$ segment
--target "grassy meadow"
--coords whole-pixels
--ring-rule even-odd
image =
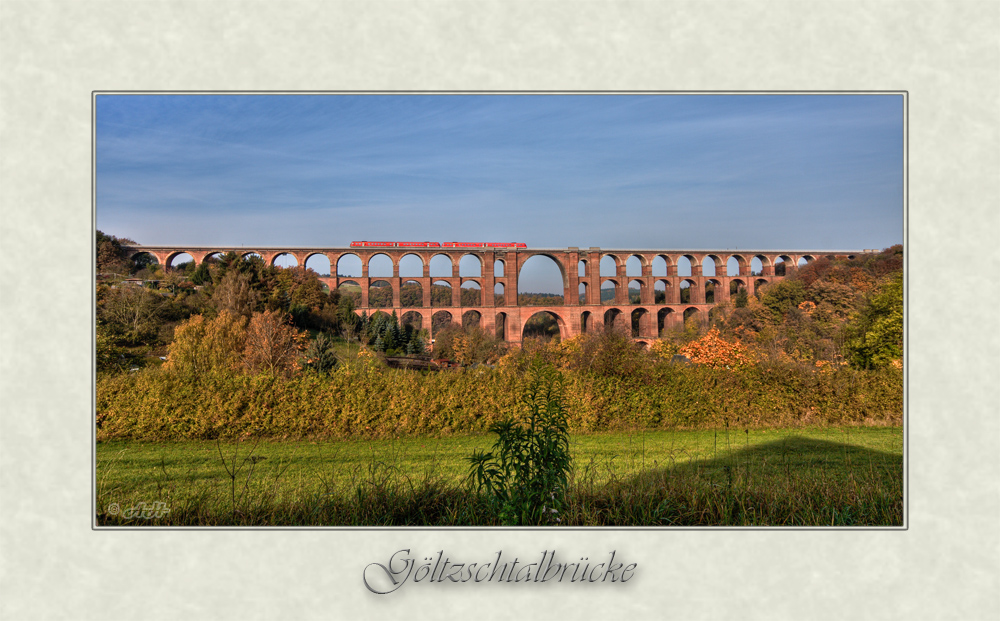
[[[403,437],[386,439],[206,440],[163,441],[105,440],[96,446],[97,524],[116,526],[405,526],[502,526],[488,498],[467,486],[468,456],[476,449],[490,449],[495,435],[471,434],[440,437]],[[574,434],[569,438],[574,467],[563,511],[546,524],[565,526],[899,526],[903,518],[903,432],[900,426],[801,427],[797,428],[670,430]]]

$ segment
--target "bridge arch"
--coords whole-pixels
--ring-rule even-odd
[[[193,255],[185,251],[171,253],[167,256],[165,266],[170,269],[178,269],[180,265],[189,262],[194,262],[197,266],[197,262]],[[183,256],[187,258],[182,260],[181,260]]]
[[[554,310],[545,309],[547,310],[539,310],[530,314],[524,322],[521,329],[521,340],[524,341],[529,322],[535,317],[541,315],[547,315],[554,319],[558,328],[560,340],[564,340],[567,335],[567,328],[566,323],[561,314]]]
[[[199,265],[204,262],[209,261],[221,262],[226,254],[219,251],[208,251],[210,252],[203,253],[199,262],[198,263]]]
[[[485,305],[481,283],[479,278],[461,278],[461,282],[460,286],[461,292],[461,306],[481,306]]]
[[[401,307],[408,308],[420,308],[424,306],[424,296],[423,285],[418,280],[410,279],[405,279],[400,286],[399,302]]]
[[[606,304],[610,303],[615,304],[619,303],[621,298],[621,293],[619,284],[617,279],[613,278],[603,278],[600,287],[601,287],[600,298],[601,304]],[[606,296],[604,292],[608,289],[614,293],[610,296]],[[611,298],[606,300],[606,297]]]
[[[352,301],[356,309],[360,309],[362,301],[362,289],[358,282],[354,280],[342,280],[337,287],[340,295],[344,297],[349,297]]]
[[[733,254],[728,257],[726,264],[726,276],[733,276],[748,275],[748,262],[741,254]]]
[[[777,255],[774,260],[774,275],[779,276],[783,276],[787,275],[789,266],[795,268],[795,264],[789,255]]]
[[[415,310],[410,310],[403,313],[400,318],[400,326],[403,327],[410,324],[416,332],[424,328],[424,315],[422,312]]]
[[[725,269],[725,265],[719,256],[714,254],[706,254],[701,263],[703,276],[720,276],[724,275]]]
[[[678,256],[676,260],[677,276],[686,277],[693,276],[697,262],[696,258],[692,255],[688,254],[683,254]]]
[[[508,314],[505,312],[499,312],[495,314],[494,327],[494,335],[499,339],[505,341],[507,340],[507,326]]]
[[[518,295],[532,292],[522,290],[525,283],[523,278],[525,267],[534,260],[535,267],[531,268],[540,271],[547,271],[551,272],[550,268],[542,266],[546,264],[539,265],[540,260],[547,259],[556,265],[562,285],[559,295],[563,298],[562,303],[564,304],[570,301],[566,299],[566,291],[569,285],[569,281],[565,266],[559,259],[551,253],[543,252],[536,252],[534,253],[526,253],[524,257],[519,257],[516,275],[516,291]]]
[[[462,314],[462,327],[465,328],[476,327],[481,326],[482,314],[477,310],[472,309],[467,311]]]
[[[709,304],[719,304],[722,300],[721,291],[722,293],[721,282],[715,278],[709,278],[705,281],[704,290],[704,303]]]
[[[394,306],[394,289],[390,282],[384,279],[379,279],[370,281],[368,295],[368,304],[370,307],[383,308],[389,308]]]
[[[655,277],[665,277],[669,276],[669,268],[673,265],[669,256],[665,254],[656,254],[651,261],[651,275]]]
[[[651,317],[648,309],[641,307],[632,310],[630,317],[630,324],[631,334],[634,338],[647,337],[651,331]]]
[[[314,271],[318,276],[330,276],[334,275],[332,269],[333,263],[325,252],[312,252],[306,254],[303,266],[305,269]]]
[[[645,283],[643,280],[637,278],[629,280],[627,286],[628,304],[638,304],[645,303],[647,294]],[[633,292],[638,289],[638,294]]]
[[[610,277],[615,278],[619,277],[621,262],[617,254],[611,253],[604,253],[600,258],[599,274],[601,278]]]
[[[156,253],[144,251],[138,251],[129,255],[130,272],[135,273],[147,268],[153,268],[162,265],[161,259]]]
[[[396,264],[392,257],[387,254],[379,252],[369,257],[365,265],[368,278],[391,278],[395,277],[396,271]]]
[[[409,252],[399,257],[398,262],[398,277],[403,278],[421,278],[425,276],[425,264],[423,258],[415,253]]]
[[[603,322],[604,329],[611,329],[623,325],[623,317],[625,317],[624,313],[618,308],[611,308],[604,311]]]
[[[455,293],[451,283],[446,280],[437,279],[432,281],[431,288],[431,303],[432,307],[451,307],[455,306],[454,301],[454,297]]]
[[[446,329],[454,324],[454,319],[452,313],[446,310],[440,310],[433,313],[431,319],[431,332],[432,338],[442,330]]]
[[[469,277],[472,278],[481,278],[483,274],[483,263],[479,256],[469,253],[461,256],[459,260],[459,276],[463,278]]]
[[[626,272],[625,276],[629,278],[636,277],[642,277],[646,270],[647,262],[644,256],[637,254],[631,254],[626,260],[625,266],[626,268]]]
[[[653,292],[653,302],[656,304],[665,304],[674,303],[673,296],[675,287],[674,289],[669,280],[665,278],[657,278],[653,284],[654,289]]]
[[[290,252],[281,252],[279,253],[275,253],[270,262],[270,265],[274,267],[298,267],[298,260],[294,254]],[[279,260],[283,263],[288,263],[290,258],[291,265],[279,265]],[[283,259],[283,257],[287,257],[287,259]]]
[[[682,304],[696,303],[696,297],[697,287],[695,281],[689,278],[685,278],[679,283],[678,290],[679,296],[678,301]]]
[[[362,274],[363,264],[359,255],[355,253],[347,252],[349,253],[343,253],[338,256],[334,266],[331,266],[331,269],[336,269],[336,275],[339,277],[356,278],[361,278]]]
[[[661,308],[657,313],[657,336],[661,336],[665,329],[673,327],[675,320],[678,315],[672,308],[666,307],[668,308]]]
[[[454,276],[454,263],[451,256],[446,253],[437,253],[432,255],[428,263],[429,269],[429,276],[433,278],[450,278]]]

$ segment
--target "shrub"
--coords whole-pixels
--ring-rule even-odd
[[[558,512],[565,506],[565,497],[571,465],[566,411],[563,405],[563,385],[561,376],[553,367],[536,365],[530,370],[530,380],[522,396],[521,404],[525,411],[525,419],[519,420],[513,418],[501,421],[491,426],[490,431],[499,435],[490,453],[475,451],[468,459],[470,463],[470,479],[480,492],[484,490],[494,499],[502,522],[506,524],[533,524],[559,522]]]
[[[649,358],[632,340],[630,331],[626,328],[605,328],[592,334],[582,335],[578,341],[574,338],[574,346],[569,350],[567,364],[570,369],[592,373],[601,376],[627,377],[639,374],[649,366]]]

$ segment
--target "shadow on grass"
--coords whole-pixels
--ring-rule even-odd
[[[586,479],[576,482],[574,507],[580,514],[567,517],[570,523],[616,526],[642,525],[705,526],[898,526],[902,524],[902,458],[898,455],[843,443],[794,436],[771,442],[734,447],[731,433],[729,448],[722,448],[711,458],[660,465],[636,475],[615,478],[605,485],[593,485]]]

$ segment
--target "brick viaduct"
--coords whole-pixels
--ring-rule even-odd
[[[821,256],[851,258],[869,251],[633,250],[590,248],[543,249],[459,248],[323,248],[134,246],[127,248],[130,258],[144,252],[154,256],[161,266],[170,266],[173,259],[186,252],[197,265],[213,255],[234,252],[243,256],[258,254],[270,266],[282,255],[291,255],[301,267],[315,254],[329,258],[331,276],[319,279],[332,289],[351,282],[361,287],[361,302],[356,312],[395,311],[400,318],[412,312],[420,316],[420,324],[433,337],[433,317],[444,312],[452,321],[466,323],[477,313],[481,328],[519,344],[525,324],[535,313],[546,312],[556,318],[562,339],[592,330],[600,324],[632,327],[633,318],[639,326],[634,338],[645,343],[657,337],[661,329],[682,323],[685,317],[695,314],[705,319],[713,304],[730,300],[731,288],[744,287],[751,295],[760,285],[783,278],[774,273],[779,259],[791,268]],[[561,271],[564,290],[564,305],[540,306],[517,305],[517,279],[526,260],[539,255],[552,259]],[[369,290],[373,284],[385,280],[392,288],[392,307],[369,306]],[[423,298],[421,307],[403,307],[400,303],[400,287],[407,282],[419,283]],[[447,283],[452,289],[451,306],[431,306],[431,283]],[[361,260],[361,277],[337,277],[339,260],[351,254]],[[384,255],[392,261],[392,277],[369,277],[369,263],[376,255]],[[422,277],[400,277],[400,259],[413,254],[422,261]],[[481,291],[481,305],[461,306],[462,284],[475,283]],[[469,254],[480,260],[480,276],[458,276],[458,268],[461,259]],[[452,262],[450,276],[430,276],[430,260],[442,254]],[[600,262],[606,256],[615,261],[615,276],[600,276]],[[601,303],[601,287],[609,281],[615,285],[615,301]],[[641,275],[627,275],[626,262],[636,256],[641,264]],[[630,303],[628,292],[630,282],[641,290],[639,304]],[[684,276],[678,275],[678,260],[688,258],[692,274]],[[665,274],[653,275],[653,261],[659,256],[666,264]],[[499,283],[504,290],[503,304],[494,304],[491,293]],[[665,302],[654,303],[656,283],[663,283]],[[684,282],[690,289],[690,300],[682,304],[679,290]],[[727,263],[734,258],[739,266],[738,274],[727,275]],[[750,262],[756,258],[762,263],[760,273],[751,275]],[[715,266],[715,275],[702,274],[706,258]]]

